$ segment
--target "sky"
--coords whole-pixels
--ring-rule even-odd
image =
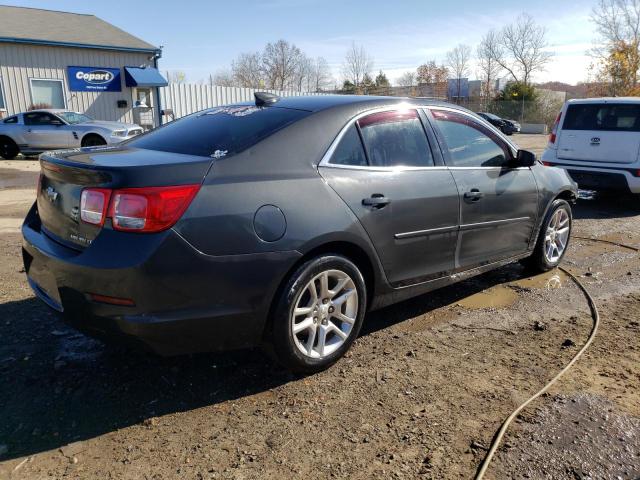
[[[152,44],[163,47],[163,57],[160,61],[160,69],[184,71],[188,82],[196,82],[219,70],[228,69],[233,59],[243,52],[261,51],[265,44],[282,38],[294,43],[310,57],[322,56],[328,61],[337,80],[342,80],[341,67],[346,52],[353,42],[363,45],[374,60],[374,71],[382,69],[391,81],[428,60],[444,61],[446,52],[462,42],[474,48],[489,29],[499,29],[525,11],[546,28],[549,49],[556,55],[545,71],[537,74],[533,80],[540,82],[554,80],[573,84],[587,79],[590,61],[587,51],[592,47],[596,35],[589,17],[596,0],[540,0],[533,2],[515,2],[511,0],[423,0],[369,1],[345,0],[228,0],[224,1],[158,0],[111,0],[107,2],[66,0],[13,0],[10,5],[41,8],[93,14]],[[475,78],[476,68],[472,67],[471,78]]]

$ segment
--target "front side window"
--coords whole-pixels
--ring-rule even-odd
[[[449,111],[439,110],[432,110],[432,115],[444,141],[445,147],[449,154],[449,162],[451,167],[502,167],[507,166],[512,157],[507,146],[490,130],[478,123],[468,116]]]
[[[640,132],[640,105],[634,104],[608,104],[574,104],[569,106],[563,124],[563,130],[589,130],[612,131],[621,131]]]
[[[128,143],[130,147],[200,156],[212,156],[220,158],[238,153],[252,146],[281,129],[307,116],[311,112],[277,107],[241,106],[220,107],[187,116],[138,137]]]
[[[369,165],[375,167],[394,167],[398,166],[421,167],[433,166],[434,162],[425,132],[416,110],[398,110],[371,114],[360,119],[358,123],[367,153]]]
[[[58,80],[31,79],[31,87],[32,101],[33,105],[37,105],[46,106],[46,108],[66,108],[62,81]]]
[[[25,125],[47,125],[58,124],[63,123],[54,116],[46,112],[35,111],[37,112],[28,112],[23,115]]]

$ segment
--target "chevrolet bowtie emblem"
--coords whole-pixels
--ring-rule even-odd
[[[51,203],[54,203],[58,197],[59,194],[58,194],[52,187],[48,186],[45,192],[48,199]]]

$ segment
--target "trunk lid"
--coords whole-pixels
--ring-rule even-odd
[[[41,155],[41,175],[37,198],[38,213],[45,233],[58,242],[79,250],[87,248],[98,235],[102,228],[111,228],[109,219],[102,227],[85,223],[80,220],[80,198],[83,189],[89,187],[107,188],[111,189],[201,183],[207,172],[212,161],[210,158],[122,147],[60,152]]]

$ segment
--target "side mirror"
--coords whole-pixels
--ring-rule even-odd
[[[516,163],[518,167],[532,167],[537,161],[536,154],[530,151],[526,150],[518,150],[516,158]]]

